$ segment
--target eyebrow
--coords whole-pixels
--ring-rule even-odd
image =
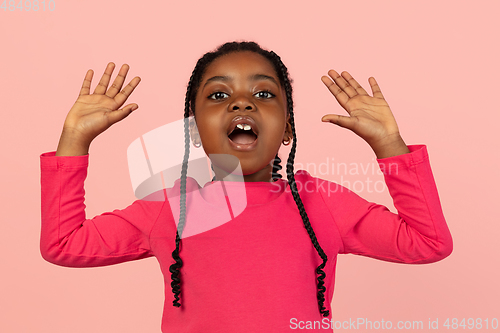
[[[279,87],[280,86],[276,80],[276,79],[270,76],[263,74],[254,74],[248,77],[252,81],[265,80],[269,80],[271,81]],[[209,78],[204,85],[203,88],[204,89],[206,85],[210,82],[219,81],[228,82],[232,81],[233,78],[229,76],[216,76]]]

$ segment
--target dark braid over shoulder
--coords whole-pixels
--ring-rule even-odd
[[[323,269],[325,266],[328,258],[319,244],[306,212],[302,201],[300,198],[295,180],[293,168],[297,142],[295,127],[294,122],[293,103],[291,89],[286,89],[286,94],[291,127],[293,138],[292,146],[289,155],[286,168],[287,176],[288,181],[292,195],[297,205],[305,227],[315,248],[323,261],[324,262],[317,267],[316,272],[319,276],[317,285],[318,289],[317,295],[320,312],[325,318],[329,315],[329,311],[324,307],[325,298],[324,294],[326,290],[324,286],[324,279],[326,275]],[[283,74],[285,88],[291,85],[288,78],[288,73],[287,69],[277,54],[272,51],[270,52],[276,59],[277,57],[280,66],[280,70]]]
[[[184,122],[185,144],[185,152],[181,172],[181,181],[180,185],[181,189],[180,206],[180,213],[179,222],[176,233],[176,249],[172,252],[172,256],[175,261],[175,263],[170,266],[169,270],[171,273],[171,278],[172,280],[171,285],[174,296],[173,306],[181,307],[180,301],[180,268],[184,265],[179,255],[180,249],[182,231],[185,225],[186,207],[186,184],[187,166],[189,154],[190,142],[188,117],[189,119],[189,100],[188,96],[190,95],[191,87],[194,75],[194,71],[188,84],[185,102]]]
[[[184,227],[186,214],[186,185],[187,165],[190,144],[189,129],[187,118],[195,114],[195,101],[197,92],[206,69],[216,58],[234,52],[250,51],[262,55],[271,62],[282,85],[285,89],[289,116],[293,137],[293,141],[286,168],[288,184],[301,216],[306,230],[311,240],[313,245],[323,262],[317,267],[316,272],[318,276],[317,291],[318,304],[320,313],[325,317],[329,316],[329,312],[325,306],[325,291],[324,280],[326,275],[323,270],[327,262],[327,256],[319,244],[297,189],[293,167],[297,142],[294,121],[292,91],[292,81],[289,76],[287,68],[276,53],[262,49],[256,42],[229,42],[218,47],[215,51],[204,54],[198,61],[194,69],[188,84],[185,100],[184,120],[185,142],[185,153],[182,166],[180,188],[181,186],[180,209],[180,214],[178,228],[176,234],[176,249],[171,253],[175,262],[170,267],[172,281],[171,285],[174,296],[173,306],[181,307],[180,301],[181,287],[180,270],[183,265],[180,255],[182,231]],[[272,179],[275,180],[283,177],[278,173],[281,168],[281,159],[276,154],[273,164]]]

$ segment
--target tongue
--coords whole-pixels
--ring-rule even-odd
[[[255,135],[251,134],[241,133],[236,133],[231,135],[230,134],[230,139],[234,142],[240,144],[249,144],[255,141],[256,139]]]

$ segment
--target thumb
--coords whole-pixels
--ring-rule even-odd
[[[355,121],[353,118],[354,117],[338,115],[334,114],[329,114],[331,115],[325,115],[322,119],[323,122],[328,122],[333,123],[341,127],[347,128],[352,130],[352,129],[354,125]]]
[[[122,120],[127,117],[127,116],[138,108],[138,104],[130,104],[120,109],[113,111],[108,114],[108,118],[111,123],[113,124]]]

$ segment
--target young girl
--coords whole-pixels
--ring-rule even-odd
[[[165,300],[161,332],[282,332],[300,328],[332,330],[330,306],[333,297],[336,258],[338,253],[353,253],[393,262],[419,264],[437,262],[452,253],[452,239],[442,212],[425,145],[405,145],[391,111],[374,77],[369,79],[373,97],[366,92],[351,75],[330,70],[322,81],[350,116],[327,114],[321,120],[350,129],[367,142],[374,151],[398,214],[392,213],[384,206],[366,201],[350,190],[335,183],[314,177],[304,170],[293,171],[297,140],[295,131],[291,81],[286,67],[276,53],[264,50],[255,42],[231,42],[199,58],[188,84],[185,102],[184,118],[195,116],[197,131],[191,136],[185,126],[186,152],[177,189],[180,193],[180,214],[177,225],[171,202],[138,200],[125,209],[108,212],[90,219],[85,216],[84,183],[87,173],[90,143],[99,134],[137,109],[137,103],[120,108],[141,81],[137,76],[122,89],[129,66],[123,65],[112,86],[107,88],[115,65],[110,62],[94,92],[90,94],[93,71],[87,72],[79,97],[67,115],[57,151],[41,154],[42,225],[40,246],[43,258],[54,264],[71,267],[91,267],[108,265],[155,256],[158,260],[165,279]],[[223,154],[234,156],[240,161],[246,195],[246,208],[228,222],[199,234],[181,238],[186,219],[186,189],[200,188],[186,173],[190,139],[201,141],[206,155]],[[202,201],[218,210],[217,189],[222,183],[228,190],[242,183],[231,177],[214,160],[215,180],[203,185]],[[281,145],[292,144],[286,167],[287,181],[281,179],[278,152]]]

